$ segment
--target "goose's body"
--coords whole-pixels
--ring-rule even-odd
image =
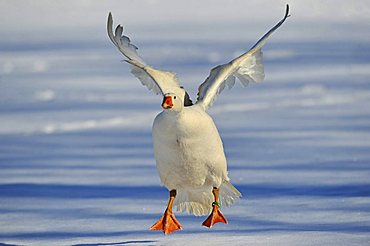
[[[203,215],[211,213],[203,225],[209,227],[218,222],[228,223],[226,219],[219,210],[221,204],[229,206],[233,204],[235,200],[241,196],[240,192],[230,183],[227,173],[227,163],[224,152],[222,141],[213,120],[207,112],[210,107],[226,85],[231,89],[237,78],[244,86],[251,82],[258,82],[263,80],[264,74],[261,49],[269,37],[287,18],[289,10],[288,5],[284,18],[271,29],[247,52],[227,63],[216,67],[212,69],[208,78],[199,86],[197,102],[193,105],[186,91],[180,86],[175,73],[161,71],[148,66],[137,53],[137,47],[131,44],[130,39],[122,34],[124,29],[118,24],[114,35],[112,29],[112,17],[109,13],[107,28],[110,39],[124,55],[128,58],[127,62],[132,65],[132,73],[146,86],[155,93],[163,96],[163,111],[157,115],[154,121],[152,131],[154,151],[157,167],[161,181],[170,192],[170,200],[163,217],[150,228],[154,230],[161,230],[166,234],[182,228],[172,213],[172,205],[176,206],[178,210],[187,212],[196,215]]]
[[[154,121],[152,131],[154,147],[154,152],[160,177],[164,185],[169,189],[180,189],[189,190],[203,188],[204,186],[213,187],[219,187],[223,181],[228,179],[226,169],[226,160],[221,140],[216,127],[211,117],[200,108],[198,104],[193,106],[184,108],[181,112],[174,116],[165,111],[158,114]]]
[[[221,200],[223,204],[232,204],[234,200],[241,195],[229,182],[227,174],[227,165],[222,142],[217,129],[211,117],[198,105],[194,105],[189,107],[185,107],[181,112],[175,115],[164,111],[157,115],[154,121],[152,131],[155,157],[160,178],[163,184],[170,190],[176,189],[178,193],[175,203],[180,211],[186,211],[192,214],[199,215],[209,214],[212,209],[212,203],[213,199],[212,190],[213,187],[219,187],[222,185],[232,192],[226,193],[222,193]]]

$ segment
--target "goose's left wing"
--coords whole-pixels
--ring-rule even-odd
[[[142,58],[138,55],[136,46],[132,44],[130,40],[127,36],[123,35],[123,27],[120,25],[117,26],[113,35],[113,21],[111,13],[109,13],[107,24],[107,31],[109,37],[113,43],[123,55],[128,59],[125,61],[129,63],[133,66],[131,71],[141,82],[145,86],[156,94],[160,94],[165,95],[167,88],[179,87],[179,83],[176,77],[176,74],[172,72],[161,71],[154,68],[146,64]]]
[[[262,61],[262,53],[261,49],[264,45],[272,33],[283,24],[289,15],[289,5],[286,5],[286,11],[282,20],[280,21],[263,36],[249,51],[234,59],[230,62],[226,64],[220,65],[212,69],[207,79],[198,87],[198,97],[197,104],[199,104],[206,110],[211,106],[218,95],[222,92],[226,85],[230,88],[235,84],[236,77],[245,86],[249,84],[249,82],[261,82],[264,78],[264,69]]]

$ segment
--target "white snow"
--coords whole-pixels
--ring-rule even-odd
[[[53,90],[49,90],[48,89],[40,91],[39,91],[34,94],[34,98],[39,101],[45,102],[49,102],[54,100],[56,98],[56,94]]]
[[[208,75],[211,68],[244,51],[283,15],[285,1],[157,1],[47,1],[0,1],[0,95],[0,244],[19,245],[352,245],[370,245],[370,215],[370,53],[368,28],[370,7],[367,1],[291,1],[292,16],[264,48],[266,80],[245,88],[239,85],[222,93],[211,110],[224,142],[232,182],[244,195],[234,207],[221,209],[229,221],[228,225],[217,224],[210,230],[200,225],[205,218],[175,214],[185,229],[166,236],[147,229],[163,214],[169,194],[160,184],[152,154],[151,129],[152,120],[160,109],[161,98],[151,94],[129,73],[129,69],[106,36],[105,23],[108,12],[112,11],[116,20],[123,24],[144,58],[155,67],[178,72],[179,79],[195,100],[197,87]]]

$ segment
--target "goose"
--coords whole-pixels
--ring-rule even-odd
[[[264,69],[261,50],[272,33],[280,27],[289,16],[289,5],[286,5],[284,17],[255,43],[249,50],[227,63],[214,67],[207,78],[198,88],[197,100],[194,104],[186,91],[180,84],[175,73],[158,70],[148,65],[137,52],[138,48],[130,41],[129,37],[123,35],[123,27],[119,24],[113,33],[113,15],[109,13],[107,23],[107,30],[109,38],[122,54],[128,59],[124,60],[132,66],[131,72],[140,80],[143,85],[156,94],[162,96],[162,104],[163,110],[155,117],[152,128],[153,150],[161,183],[169,190],[169,201],[163,215],[149,230],[159,230],[166,234],[182,229],[182,226],[173,213],[173,206],[180,212],[186,212],[196,216],[209,215],[202,225],[210,228],[217,223],[228,223],[226,218],[220,211],[221,205],[231,206],[242,195],[230,182],[227,170],[227,163],[221,138],[214,122],[208,111],[219,94],[224,90],[225,86],[233,87],[237,78],[245,86],[252,82],[261,82],[264,78]]]

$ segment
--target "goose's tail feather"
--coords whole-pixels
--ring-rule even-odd
[[[178,189],[176,198],[174,202],[175,207],[177,211],[182,212],[186,211],[187,213],[198,216],[207,215],[211,213],[212,207],[212,203],[214,199],[212,192],[212,188],[206,187],[207,188],[193,189],[192,190],[186,189]],[[236,200],[242,196],[240,192],[228,181],[224,181],[220,187],[219,197],[221,206],[231,206]]]

